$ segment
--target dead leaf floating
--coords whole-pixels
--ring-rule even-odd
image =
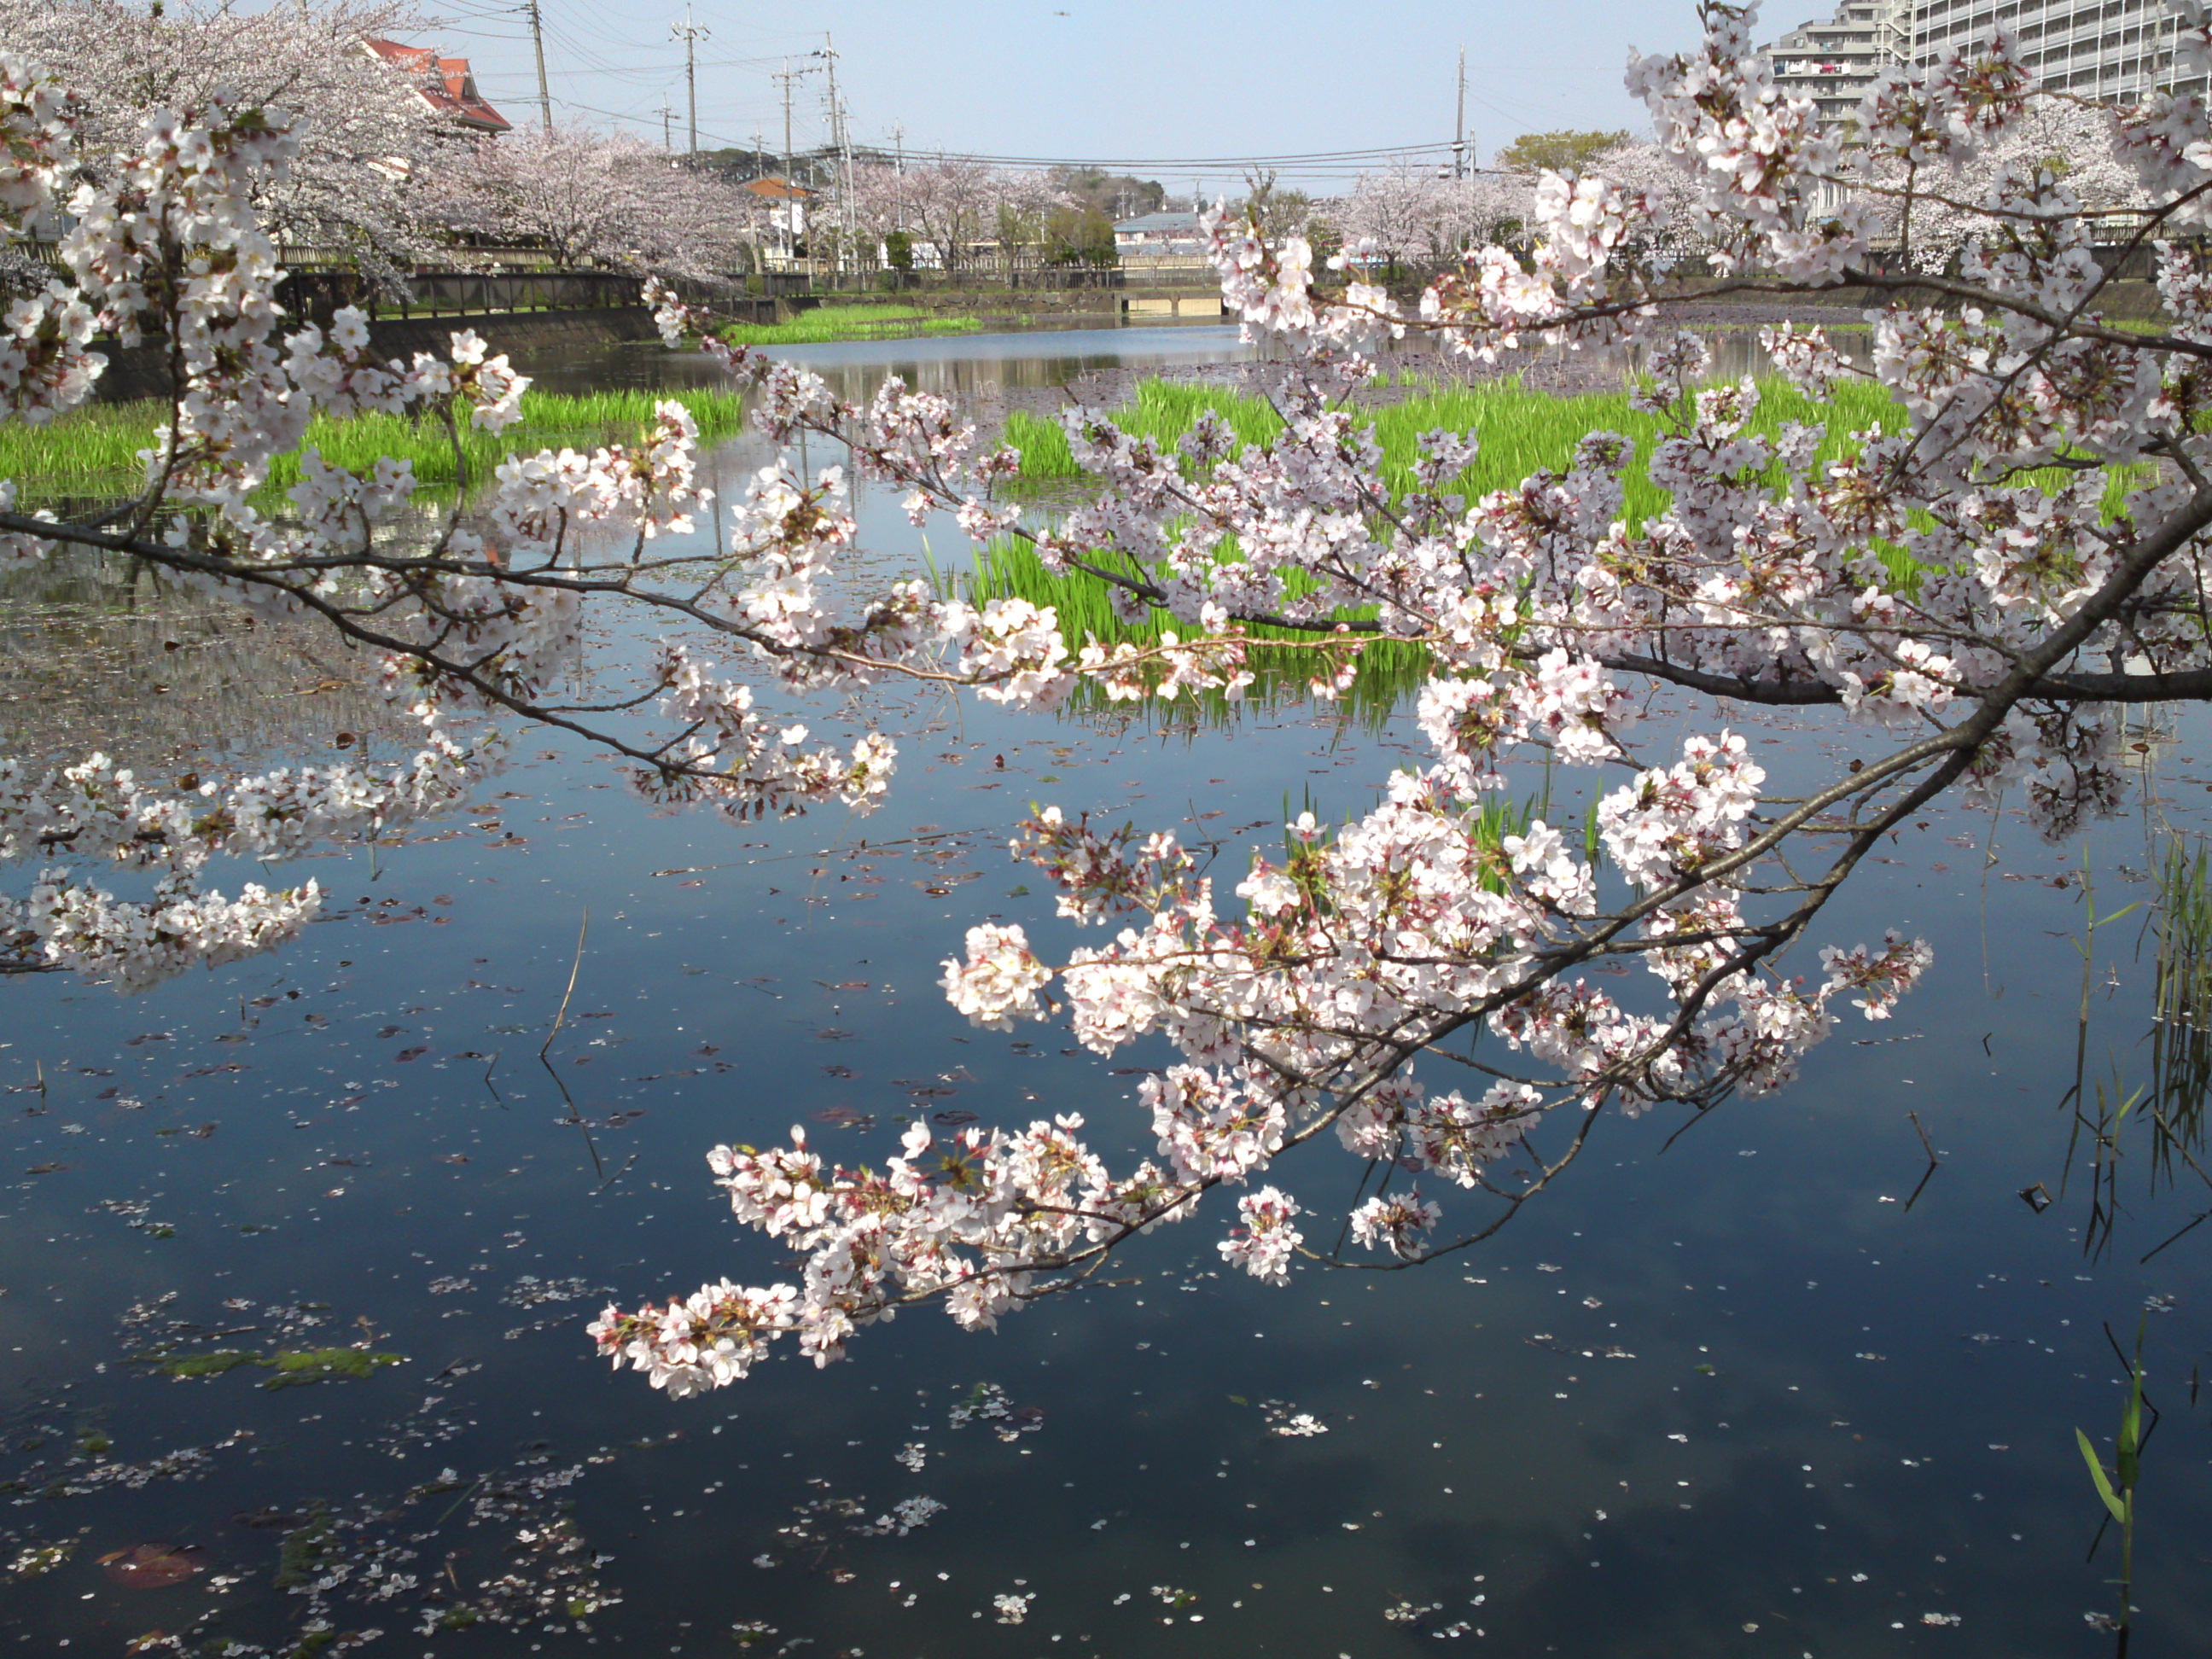
[[[141,1589],[161,1589],[179,1583],[207,1568],[205,1552],[198,1546],[145,1542],[97,1558],[111,1582]]]

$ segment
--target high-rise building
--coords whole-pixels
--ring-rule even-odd
[[[1846,0],[1829,21],[1802,23],[1765,50],[1777,85],[1791,94],[1813,99],[1826,121],[1850,119],[1869,83],[1883,67],[1907,59],[1907,45],[1896,25],[1905,9],[1904,0]]]
[[[2170,74],[2174,21],[2163,0],[1845,0],[1829,21],[1801,25],[1765,49],[1778,84],[1796,94],[1813,98],[1828,119],[1847,120],[1874,75],[1891,63],[1936,65],[1960,46],[2003,28],[2018,39],[2026,60],[2047,88],[2114,103],[2133,103],[2152,89],[2206,94],[2206,76],[2176,81]]]

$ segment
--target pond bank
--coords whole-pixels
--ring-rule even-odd
[[[463,328],[473,329],[495,354],[562,350],[647,341],[657,337],[650,310],[641,305],[571,310],[415,318],[380,318],[370,324],[372,349],[384,356],[410,358],[417,351],[447,352],[452,333]],[[98,384],[98,398],[110,403],[167,396],[169,383],[164,342],[150,341],[136,347],[102,346],[109,362]]]

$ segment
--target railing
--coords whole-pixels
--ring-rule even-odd
[[[279,301],[292,314],[322,320],[343,306],[356,306],[375,319],[435,318],[630,307],[641,303],[642,278],[632,273],[608,271],[418,271],[410,279],[408,295],[397,301],[382,297],[358,273],[347,270],[289,268],[280,283]],[[684,299],[704,303],[724,301],[735,291],[735,284],[706,284],[678,281],[670,283]]]

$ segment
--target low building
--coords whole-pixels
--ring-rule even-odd
[[[795,256],[805,234],[809,208],[819,198],[820,192],[797,185],[786,179],[770,176],[744,181],[738,188],[759,199],[765,206],[768,221],[776,234],[776,255],[787,260]]]
[[[443,57],[434,48],[412,46],[370,36],[362,44],[372,54],[406,77],[430,112],[463,128],[491,137],[511,130],[513,125],[480,94],[468,58]]]
[[[1132,256],[1194,255],[1202,252],[1204,244],[1194,212],[1163,211],[1115,223],[1113,229],[1116,251],[1126,258]]]

